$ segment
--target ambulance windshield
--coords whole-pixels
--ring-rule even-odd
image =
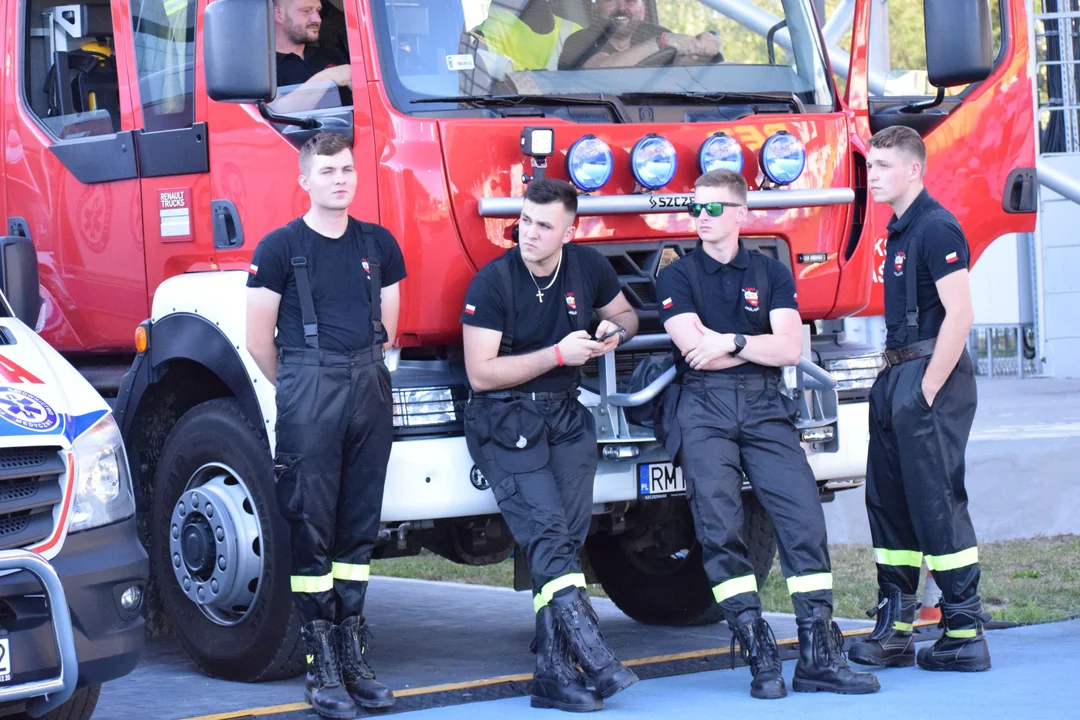
[[[433,112],[440,98],[489,98],[493,96],[535,96],[632,95],[644,100],[702,96],[772,95],[795,99],[809,110],[832,109],[834,101],[819,33],[809,0],[385,0],[373,3],[383,75],[395,104],[404,112]]]

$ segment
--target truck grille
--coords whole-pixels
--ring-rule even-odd
[[[0,450],[0,549],[23,547],[39,542],[49,537],[53,530],[54,520],[54,507],[62,501],[62,484],[66,467],[58,448],[37,448],[20,448]]]

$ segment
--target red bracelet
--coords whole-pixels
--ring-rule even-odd
[[[558,366],[563,366],[564,364],[562,355],[558,345],[555,345],[554,348],[556,358]]]
[[[658,39],[658,45],[661,50],[667,49],[666,38],[667,32],[662,32]]]

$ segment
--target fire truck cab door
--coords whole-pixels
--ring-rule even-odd
[[[930,108],[937,90],[928,81],[925,18],[935,25],[934,12],[949,13],[951,35],[969,31],[974,23],[956,25],[959,15],[977,12],[976,4],[933,0],[856,0],[848,103],[856,113],[860,133],[870,134],[890,125],[902,124],[917,130],[923,138],[928,152],[925,181],[928,191],[958,218],[968,240],[973,264],[996,238],[1011,233],[1035,230],[1035,167],[1033,90],[1029,64],[1029,37],[1024,0],[987,0],[993,47],[993,66],[987,79],[947,90],[943,102]],[[876,214],[874,285],[870,306],[863,314],[883,313],[882,271],[885,255],[885,226],[892,213],[886,208]]]
[[[0,81],[5,142],[2,199],[8,233],[31,238],[37,252],[43,311],[37,329],[50,344],[62,351],[95,351],[131,345],[134,326],[148,315],[145,271],[141,255],[140,191],[128,81],[129,55],[117,40],[128,27],[123,6],[100,1],[78,5],[64,5],[54,0],[18,0],[4,4],[3,16],[8,29],[2,44],[6,71]]]
[[[215,269],[217,244],[230,242],[215,236],[211,210],[208,139],[205,118],[205,93],[201,91],[202,77],[198,61],[196,24],[206,0],[113,0],[130,3],[130,14],[123,41],[130,47],[129,56],[133,58],[132,95],[136,125],[136,141],[142,190],[142,212],[144,229],[146,274],[151,299],[160,282],[175,274]]]

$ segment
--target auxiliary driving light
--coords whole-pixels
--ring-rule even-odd
[[[651,190],[659,189],[670,182],[674,177],[677,167],[677,156],[674,146],[667,139],[655,134],[649,134],[637,142],[631,152],[631,164],[633,173],[640,185]]]
[[[764,174],[777,185],[787,185],[792,183],[800,177],[805,167],[806,161],[806,153],[803,144],[797,137],[786,131],[779,131],[766,140],[761,151],[761,164]]]
[[[524,155],[536,158],[545,158],[552,155],[554,151],[554,129],[546,127],[526,127],[521,131],[520,142],[521,151]]]
[[[567,172],[574,184],[582,190],[588,192],[599,190],[611,177],[614,165],[612,152],[606,143],[593,135],[588,134],[575,141],[567,153]]]
[[[718,169],[726,169],[741,174],[744,163],[744,157],[741,145],[736,139],[722,132],[718,132],[706,139],[699,150],[698,156],[699,168],[703,174]]]

